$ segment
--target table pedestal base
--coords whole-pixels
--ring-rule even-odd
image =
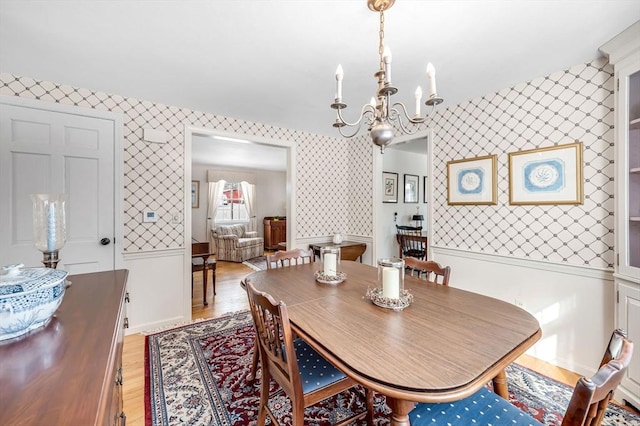
[[[410,426],[409,418],[408,414],[415,406],[415,402],[388,397],[387,398],[387,403],[392,410],[391,419],[391,426]]]

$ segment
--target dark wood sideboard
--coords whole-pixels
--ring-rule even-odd
[[[287,238],[286,231],[286,218],[282,217],[277,218],[271,217],[266,217],[263,219],[264,231],[264,245],[265,249],[274,250],[279,250],[278,243],[285,242]]]
[[[127,269],[75,275],[67,277],[72,284],[67,290],[62,303],[48,325],[18,338],[0,342],[0,425],[123,425],[127,422],[123,410],[122,377],[122,357],[124,329],[126,323],[125,310]]]

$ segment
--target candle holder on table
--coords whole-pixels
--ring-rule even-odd
[[[383,258],[378,260],[378,287],[374,288],[368,288],[365,296],[375,304],[381,307],[397,310],[402,310],[409,306],[413,300],[413,296],[410,291],[404,289],[404,260],[400,258],[391,257],[393,258]]]
[[[317,281],[324,284],[338,284],[342,282],[346,279],[346,273],[340,271],[340,246],[325,246],[320,248],[320,255],[323,265],[323,269],[320,271],[316,271],[314,275],[316,280]]]
[[[43,259],[42,263],[48,268],[56,268],[59,261],[59,251],[64,245],[66,241],[65,206],[65,194],[32,194],[31,197],[33,204],[33,220],[34,242],[37,249],[43,252]]]

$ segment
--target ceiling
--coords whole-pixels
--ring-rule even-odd
[[[344,113],[351,122],[376,89],[374,74],[378,67],[378,14],[368,10],[365,0],[64,0],[56,1],[0,0],[0,71],[14,74],[262,123],[331,136],[339,136],[331,126],[336,112],[329,107],[335,95],[335,69],[341,63],[344,70],[343,99],[349,106]],[[438,94],[445,99],[443,108],[598,58],[598,47],[640,19],[639,0],[398,0],[385,14],[385,42],[393,51],[393,83],[400,91],[395,97],[412,108],[414,91],[418,84],[427,92],[426,64],[431,61],[436,69]]]

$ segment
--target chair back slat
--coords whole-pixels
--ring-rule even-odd
[[[441,265],[434,261],[427,261],[411,257],[404,257],[406,273],[412,276],[416,276],[420,278],[424,277],[424,279],[447,286],[448,286],[451,270],[449,266],[442,267]]]
[[[294,249],[287,251],[279,251],[272,255],[266,255],[267,269],[277,269],[277,268],[293,266],[308,263],[314,263],[314,254],[312,250]]]
[[[290,326],[286,305],[282,302],[276,302],[271,295],[257,290],[249,278],[245,282],[251,312],[256,329],[256,337],[260,353],[260,359],[263,369],[263,377],[266,369],[288,394],[302,388],[298,365],[293,342],[293,336]],[[300,397],[303,397],[300,390]]]

